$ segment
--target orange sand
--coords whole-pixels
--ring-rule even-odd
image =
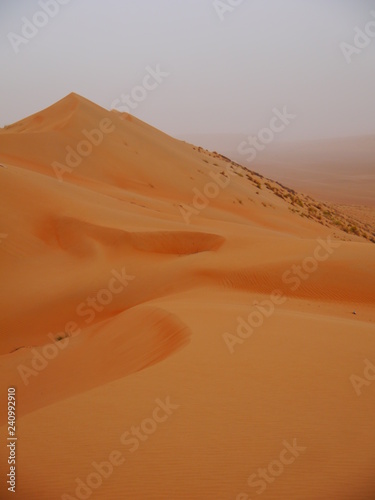
[[[292,213],[282,199],[234,174],[230,164],[168,136],[129,115],[107,111],[72,93],[57,104],[0,132],[1,334],[1,499],[12,495],[6,491],[7,457],[6,391],[9,386],[17,387],[17,456],[16,499],[47,500],[74,498],[152,500],[256,499],[257,488],[246,483],[249,477],[279,458],[286,442],[296,441],[305,450],[266,485],[262,499],[303,500],[375,500],[375,378],[364,378],[365,359],[375,364],[375,245],[357,237],[342,242],[339,230],[327,246],[332,230]],[[66,146],[76,148],[88,132],[102,127],[90,154],[82,157],[79,165],[57,177],[51,164],[65,164]],[[85,483],[95,470],[93,464],[111,460],[119,460],[108,477],[92,476],[101,486],[76,492],[78,477]],[[193,204],[193,188],[216,195],[184,221],[182,206]],[[243,327],[244,338],[233,336],[251,312],[257,319],[262,310],[261,326]],[[133,452],[125,433],[140,425],[153,431],[133,441]],[[155,415],[164,415],[158,406],[169,399],[174,409],[155,425]],[[351,376],[358,375],[366,382],[357,394]],[[278,303],[270,302],[273,291],[279,290]],[[217,189],[213,177],[229,184]],[[310,266],[309,271],[296,271],[298,265]]]

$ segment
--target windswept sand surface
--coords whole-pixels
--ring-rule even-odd
[[[0,132],[1,363],[1,499],[10,497],[5,480],[8,469],[6,396],[9,385],[17,389],[17,443],[16,498],[28,500],[82,499],[177,500],[184,499],[375,500],[375,244],[293,213],[284,199],[264,187],[262,180],[250,180],[229,161],[172,138],[126,114],[107,111],[72,93],[57,104]]]

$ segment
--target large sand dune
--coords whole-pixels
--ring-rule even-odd
[[[0,131],[0,214],[1,296],[0,362],[2,403],[0,409],[3,441],[0,456],[2,478],[0,498],[10,497],[4,479],[9,469],[7,458],[6,390],[10,385],[17,389],[17,499],[46,500],[74,498],[150,500],[235,499],[330,500],[375,500],[375,256],[374,245],[359,232],[342,232],[339,225],[297,212],[297,193],[291,194],[292,205],[273,183],[268,189],[264,178],[246,172],[227,159],[172,138],[129,115],[103,109],[73,93],[51,107]]]

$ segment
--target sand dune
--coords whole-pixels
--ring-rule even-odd
[[[1,293],[0,366],[2,395],[10,385],[17,388],[17,498],[31,500],[82,498],[118,499],[225,499],[248,500],[261,494],[263,499],[314,500],[374,500],[375,375],[366,363],[375,363],[375,255],[369,227],[342,232],[353,224],[345,212],[323,217],[326,207],[242,168],[221,156],[172,138],[129,115],[103,109],[73,93],[54,105],[0,131],[0,241]],[[272,465],[296,439],[300,450],[288,464]],[[5,397],[0,409],[2,435],[7,433]],[[1,474],[8,473],[6,446],[1,447]],[[352,376],[362,377],[363,385],[357,391]],[[258,476],[261,468],[268,469],[269,481]],[[100,473],[96,467],[105,461],[108,468]],[[0,497],[8,494],[3,480]]]
[[[237,134],[222,135],[199,134],[185,136],[187,140],[195,144],[200,144],[209,149],[218,151],[243,165],[299,191],[304,192],[320,200],[336,203],[375,207],[375,176],[374,169],[375,147],[375,136],[368,136],[348,137],[306,141],[290,142],[275,142],[262,146],[262,150],[249,163],[244,155],[238,151],[238,146],[249,138],[245,135]]]
[[[164,359],[188,342],[190,333],[186,325],[172,314],[159,308],[148,306],[142,306],[117,314],[112,318],[101,321],[84,330],[78,329],[72,335],[61,338],[58,342],[46,344],[32,349],[23,347],[4,357],[2,366],[5,378],[10,379],[13,375],[15,361],[19,367],[18,373],[24,383],[18,386],[18,395],[19,399],[18,416],[66,398],[146,368]],[[41,401],[37,396],[42,392],[44,396]],[[86,370],[81,370],[84,364]]]

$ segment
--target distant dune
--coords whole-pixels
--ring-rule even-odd
[[[322,198],[343,200],[343,192],[358,203],[368,204],[373,196],[372,139],[363,139],[360,156],[345,154],[346,140],[342,144],[342,157],[336,157],[337,145],[316,146],[284,150],[283,165],[305,161],[306,178],[285,170],[285,186],[248,171],[230,159],[172,138],[126,113],[110,112],[73,93],[54,105],[0,131],[0,267],[1,277],[0,379],[3,402],[0,406],[3,441],[0,456],[2,478],[8,471],[7,426],[5,396],[8,386],[17,388],[17,499],[46,500],[81,498],[114,499],[250,500],[262,491],[263,500],[373,500],[375,496],[374,460],[375,440],[375,307],[375,235],[371,220],[359,221],[357,215],[314,199],[307,194],[317,191]],[[0,497],[8,495],[3,479]]]

